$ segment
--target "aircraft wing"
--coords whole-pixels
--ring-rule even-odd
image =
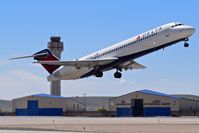
[[[134,61],[128,61],[124,63],[119,66],[119,68],[126,70],[131,69],[129,70],[136,69],[142,69],[146,68],[146,67]]]
[[[98,66],[107,64],[111,63],[119,58],[106,58],[102,59],[98,59],[96,60],[90,59],[86,60],[82,60],[66,61],[38,61],[33,63],[37,63],[45,65],[51,65],[66,66],[71,66],[79,68],[83,67],[94,68]]]

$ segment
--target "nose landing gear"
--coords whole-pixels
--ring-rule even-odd
[[[187,43],[188,39],[185,39],[184,42],[184,47],[187,47],[185,48],[189,47],[189,43]]]

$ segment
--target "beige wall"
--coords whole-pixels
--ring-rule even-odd
[[[144,104],[144,107],[171,107],[171,111],[178,111],[179,109],[179,100],[174,98],[167,97],[155,95],[152,95],[139,92],[132,92],[134,93],[130,93],[116,98],[111,99],[109,105],[110,103],[110,111],[116,111],[117,104],[130,105],[131,105],[131,99],[143,99],[144,101],[143,100]]]
[[[196,101],[182,98],[181,100],[180,98],[180,111],[199,111],[199,101]]]
[[[39,108],[63,108],[65,111],[67,107],[66,104],[66,100],[63,98],[50,98],[46,97],[32,96],[28,96],[26,97],[15,99],[13,101],[13,110],[14,112],[15,108],[27,108],[27,101],[30,100],[38,100],[39,102],[38,104]]]
[[[67,111],[83,111],[84,107],[85,106],[71,99],[69,100],[67,100]]]

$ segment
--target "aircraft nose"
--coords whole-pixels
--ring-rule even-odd
[[[195,32],[195,28],[192,26],[186,26],[184,30],[185,30],[188,35],[190,36]]]

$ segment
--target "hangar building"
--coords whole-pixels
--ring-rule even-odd
[[[61,116],[65,115],[70,116],[109,116],[126,117],[147,116],[145,117],[154,116],[199,116],[199,97],[191,95],[170,95],[150,90],[140,90],[116,97],[95,97],[97,96],[92,97],[88,96],[80,97],[68,97],[56,96],[45,94],[40,94],[27,96],[15,99],[13,99],[12,104],[13,113],[18,116]]]
[[[76,101],[82,104],[83,105],[85,105],[85,110],[88,111],[97,111],[99,109],[103,109],[101,108],[108,110],[109,110],[109,99],[113,98],[114,97],[110,97],[100,96],[101,97],[97,96],[88,96],[86,97],[69,97],[72,99],[75,101]]]
[[[149,90],[139,90],[141,91],[136,91],[128,94],[117,97],[114,98],[110,100],[110,111],[115,111],[117,116],[119,117],[126,116],[170,116],[173,114],[177,113],[179,110],[179,97],[175,96],[168,95],[166,94],[153,91]]]
[[[13,104],[13,112],[18,116],[62,116],[66,110],[69,111],[79,111],[83,110],[83,105],[80,103],[70,98],[60,97],[62,96],[56,96],[45,94],[36,94],[38,95],[33,95],[19,98],[15,99],[14,98],[12,102]]]
[[[179,102],[180,103],[178,115],[181,116],[199,116],[199,96],[191,95],[185,95],[180,94],[176,95],[172,95],[175,96],[180,97]]]
[[[102,108],[108,110],[109,108],[109,97],[67,97],[57,96],[45,94],[35,94],[37,95],[32,95],[19,98],[15,99],[12,100],[12,109],[14,114],[18,116],[58,116],[69,115],[73,116],[78,115],[85,115],[90,116],[88,115],[97,116],[95,115],[100,116],[98,109]],[[89,112],[86,115],[85,112]]]
[[[115,116],[122,117],[126,117],[147,116],[188,116],[186,115],[193,116],[199,116],[199,101],[197,96],[190,96],[189,94],[189,98],[187,95],[170,95],[150,90],[140,90],[117,97],[110,99],[109,103],[110,105],[109,107],[109,111],[115,112]]]

